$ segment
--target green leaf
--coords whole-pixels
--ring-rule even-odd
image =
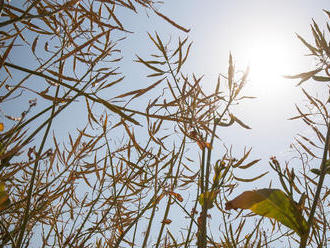
[[[325,174],[329,174],[330,176],[330,160],[327,160],[326,163],[326,169]],[[310,170],[311,172],[317,175],[320,175],[321,173],[322,172],[318,169],[314,168]]]
[[[318,76],[313,76],[313,78],[312,76],[313,80],[323,82],[329,82],[330,81],[330,77]]]
[[[5,186],[3,182],[1,182],[0,185],[0,211],[1,211],[10,205],[10,201],[8,193],[5,190]]]
[[[206,203],[207,204],[207,208],[209,209],[213,207],[214,206],[213,203],[216,198],[216,197],[219,192],[219,190],[215,190],[217,191],[208,191],[204,193],[200,194],[199,199],[198,199],[201,206],[202,206]]]
[[[234,72],[234,68],[232,59],[232,55],[230,52],[229,59],[228,75],[228,81],[229,89],[231,90],[233,82]]]
[[[241,178],[234,176],[233,177],[235,180],[243,182],[252,182],[256,180],[261,178],[267,174],[268,174],[268,171],[264,173],[253,178],[247,178],[249,179],[245,178]]]
[[[278,189],[258,189],[260,190],[246,191],[244,192],[233,200],[226,203],[226,210],[235,209],[249,209],[255,213],[259,215],[268,217],[273,218],[281,223],[286,226],[298,233],[301,237],[305,235],[307,231],[307,223],[297,206],[297,204],[292,200],[282,191]]]

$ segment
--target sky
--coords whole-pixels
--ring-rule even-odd
[[[326,16],[321,9],[326,9],[329,5],[327,0],[308,1],[304,0],[279,1],[245,0],[228,1],[168,0],[162,4],[156,5],[157,9],[181,25],[192,30],[187,34],[176,29],[150,11],[139,9],[137,15],[130,11],[122,10],[121,21],[128,30],[134,32],[118,45],[122,50],[121,72],[127,77],[118,88],[111,88],[110,96],[118,95],[127,90],[142,88],[154,82],[145,77],[148,72],[143,65],[134,62],[136,55],[146,58],[155,51],[147,34],[157,32],[163,40],[177,41],[179,37],[184,38],[188,36],[193,45],[187,62],[183,71],[188,74],[205,75],[201,86],[207,90],[213,91],[219,73],[225,74],[227,70],[229,53],[232,53],[237,71],[243,71],[250,65],[250,74],[249,81],[246,87],[246,95],[257,96],[255,100],[247,101],[237,107],[237,115],[253,129],[247,132],[238,127],[233,127],[228,130],[228,137],[223,137],[225,141],[242,147],[247,146],[256,146],[256,153],[268,156],[275,154],[285,154],[294,136],[302,127],[295,121],[286,121],[295,114],[294,104],[301,101],[301,93],[294,80],[283,79],[282,75],[293,74],[311,69],[313,64],[312,59],[302,56],[308,52],[296,37],[296,32],[308,40],[312,40],[309,26],[313,18],[320,24],[325,24]],[[72,129],[84,126],[85,121],[81,117],[80,106],[78,102],[58,120],[58,134],[66,136],[68,132],[67,120],[69,117]],[[22,64],[31,64],[30,57],[17,47],[14,51],[13,56],[19,59]],[[7,110],[13,110],[14,106],[6,106]],[[238,135],[232,135],[233,128]],[[139,104],[148,104],[142,100]]]
[[[232,145],[240,156],[245,148],[253,147],[251,158],[263,158],[260,168],[262,172],[268,165],[268,159],[275,155],[278,159],[288,160],[293,156],[289,148],[297,133],[308,132],[301,121],[289,121],[288,119],[296,114],[295,104],[303,103],[301,91],[296,85],[297,81],[285,79],[283,75],[290,75],[313,69],[313,60],[309,57],[303,56],[308,52],[296,36],[296,32],[307,40],[312,40],[310,29],[312,18],[323,27],[326,22],[326,14],[321,10],[329,8],[329,1],[325,0],[309,1],[305,0],[277,1],[249,0],[221,1],[211,0],[207,1],[187,0],[169,0],[155,6],[158,10],[186,28],[191,29],[188,34],[176,29],[168,23],[150,11],[139,9],[137,14],[131,11],[119,9],[122,24],[133,34],[128,34],[125,40],[121,41],[118,45],[122,50],[121,56],[123,57],[120,70],[126,77],[118,87],[111,87],[109,98],[134,89],[143,88],[155,82],[145,77],[149,71],[142,65],[134,62],[136,55],[147,59],[155,50],[147,34],[157,32],[164,41],[177,42],[179,37],[183,38],[188,37],[193,44],[189,57],[183,69],[186,74],[204,75],[202,86],[205,90],[213,91],[215,87],[219,73],[226,74],[229,54],[233,55],[236,70],[243,71],[249,66],[250,70],[249,80],[245,88],[245,94],[256,98],[242,103],[234,108],[234,114],[253,129],[245,130],[237,125],[221,130],[221,141],[228,146]],[[78,102],[70,107],[54,122],[55,134],[66,139],[68,133],[85,126],[86,118],[81,109],[81,104]],[[12,56],[19,58],[21,64],[31,64],[30,57],[17,47]],[[9,105],[3,105],[4,110],[14,113],[17,106]],[[135,104],[142,106],[147,104],[146,98],[141,98]],[[260,185],[264,185],[271,177],[260,180]],[[305,87],[315,89],[310,83],[305,83]],[[321,95],[325,88],[317,90]],[[219,153],[224,151],[220,144]]]
[[[227,70],[229,53],[232,53],[237,70],[244,70],[250,65],[250,74],[249,81],[246,87],[246,94],[258,97],[239,105],[236,109],[238,116],[253,129],[248,131],[236,126],[224,131],[222,137],[225,143],[234,144],[238,150],[248,147],[254,147],[254,156],[266,159],[264,163],[268,164],[267,159],[273,155],[285,159],[292,157],[289,147],[297,133],[306,131],[301,121],[289,121],[288,119],[296,114],[295,104],[302,103],[303,99],[300,88],[295,86],[298,81],[285,79],[282,75],[292,75],[312,69],[314,61],[309,57],[304,56],[308,52],[296,36],[296,32],[307,40],[312,41],[310,29],[312,18],[324,28],[327,18],[322,9],[328,9],[329,1],[324,0],[310,1],[304,0],[280,1],[264,1],[260,0],[244,1],[210,1],[182,0],[178,1],[170,0],[159,6],[159,10],[181,25],[192,30],[188,34],[178,31],[173,31],[173,28],[161,19],[147,13],[150,17],[146,20],[142,15],[138,17],[127,15],[127,23],[128,29],[134,30],[134,34],[128,37],[122,45],[125,49],[122,70],[128,75],[125,82],[129,86],[151,83],[144,78],[142,65],[131,63],[136,54],[146,57],[154,51],[150,40],[148,40],[147,33],[157,31],[162,39],[175,41],[180,37],[188,37],[193,44],[188,61],[184,68],[185,72],[205,76],[202,85],[205,89],[213,90],[219,73],[225,74]],[[314,89],[314,85],[307,83],[303,86]],[[318,91],[322,94],[325,89],[321,87]]]
[[[242,0],[230,1],[223,1],[169,0],[159,7],[160,11],[167,15],[179,24],[191,30],[188,34],[175,30],[164,21],[150,13],[148,19],[138,16],[127,15],[127,28],[135,32],[122,43],[124,57],[121,69],[126,75],[125,84],[130,87],[142,88],[154,82],[144,76],[150,72],[142,65],[132,62],[137,54],[145,59],[155,51],[146,33],[157,31],[162,39],[176,42],[179,37],[183,38],[188,36],[193,43],[189,58],[184,68],[184,72],[199,75],[205,75],[201,86],[205,89],[214,90],[219,73],[226,74],[227,70],[229,53],[232,53],[236,69],[240,72],[250,66],[250,74],[249,81],[246,87],[246,94],[258,97],[245,102],[235,107],[234,114],[251,127],[250,131],[236,125],[217,131],[222,141],[214,149],[214,159],[224,153],[223,143],[228,147],[232,144],[234,153],[241,157],[244,149],[252,148],[250,160],[262,158],[253,170],[241,171],[241,178],[250,178],[270,170],[269,161],[270,156],[276,156],[283,166],[286,161],[291,161],[290,166],[300,169],[300,164],[298,160],[291,159],[297,155],[290,149],[290,144],[295,143],[298,132],[310,136],[310,132],[300,120],[291,121],[287,119],[297,115],[295,104],[304,104],[304,99],[300,88],[296,87],[297,81],[283,78],[283,75],[291,75],[310,70],[314,67],[314,61],[309,57],[305,56],[308,52],[302,43],[297,39],[296,32],[308,41],[312,41],[310,26],[313,19],[323,27],[326,22],[327,18],[322,9],[328,9],[330,1],[303,1],[299,0],[285,1]],[[231,197],[235,197],[246,190],[268,187],[272,183],[272,188],[281,188],[280,184],[275,173],[271,172],[258,181],[241,184]],[[304,87],[321,95],[326,93],[326,89],[307,82]],[[137,103],[147,105],[143,98]],[[277,243],[278,247],[285,247],[285,244]],[[320,166],[317,161],[313,166]],[[213,230],[219,230],[215,225]],[[178,225],[181,220],[177,219]]]
[[[125,61],[133,60],[136,53],[147,56],[154,51],[148,38],[146,32],[154,33],[155,29],[164,40],[176,41],[178,36],[183,37],[188,36],[193,43],[188,61],[184,68],[185,73],[194,73],[198,75],[204,75],[203,88],[213,90],[219,73],[225,74],[227,70],[229,53],[232,53],[237,70],[244,70],[249,66],[251,71],[246,90],[247,95],[252,95],[258,97],[253,100],[247,101],[235,108],[236,114],[253,129],[245,130],[238,126],[234,126],[222,131],[219,135],[226,146],[233,145],[233,150],[241,155],[245,147],[252,147],[251,159],[262,159],[253,171],[243,172],[242,178],[249,178],[270,169],[268,162],[270,157],[275,155],[283,163],[295,156],[290,147],[298,133],[312,135],[300,120],[290,121],[289,118],[297,115],[295,104],[304,104],[300,88],[296,87],[297,81],[285,79],[282,75],[292,75],[312,69],[315,62],[309,57],[304,56],[308,52],[302,43],[297,39],[296,32],[308,41],[312,41],[310,26],[312,18],[323,27],[327,19],[322,9],[329,9],[329,1],[325,0],[308,1],[304,0],[280,0],[274,1],[254,0],[248,1],[244,0],[224,1],[168,0],[158,9],[181,25],[192,30],[187,34],[175,31],[166,23],[158,18],[151,15],[149,21],[132,22],[131,26],[135,33],[124,41],[127,50]],[[269,183],[273,182],[273,187],[280,187],[275,173],[271,173],[257,182],[242,184],[232,196],[240,194],[244,190],[268,187]],[[127,84],[136,83],[138,77],[142,74],[140,82],[145,82],[142,65],[126,63],[122,68],[127,74]],[[317,87],[308,82],[303,86],[322,95],[326,88]],[[218,148],[220,154],[224,151],[220,144]],[[299,166],[298,160],[290,166]]]
[[[179,37],[183,38],[188,36],[193,43],[189,58],[184,68],[185,73],[194,73],[199,76],[204,75],[202,87],[207,90],[212,91],[215,87],[219,73],[225,74],[227,70],[229,53],[233,55],[236,70],[244,71],[249,65],[251,73],[246,88],[246,94],[258,97],[243,103],[234,108],[235,114],[253,129],[245,130],[238,126],[231,127],[223,131],[220,136],[224,144],[233,145],[234,149],[241,155],[245,147],[253,147],[251,158],[263,158],[259,171],[264,171],[268,163],[268,158],[274,155],[281,159],[289,159],[293,156],[289,148],[298,132],[308,132],[300,121],[289,121],[288,119],[296,114],[295,103],[303,104],[301,90],[295,86],[298,81],[285,79],[283,75],[290,75],[313,69],[313,59],[303,56],[308,52],[297,38],[296,32],[308,40],[312,40],[310,28],[313,19],[322,26],[327,20],[322,9],[329,9],[329,0],[279,0],[275,1],[255,0],[211,0],[207,1],[187,0],[168,0],[163,4],[157,6],[158,10],[169,17],[182,26],[191,30],[188,34],[175,29],[162,19],[149,12],[138,8],[138,15],[122,10],[122,22],[132,33],[118,45],[123,49],[122,53],[121,72],[127,76],[121,86],[109,92],[112,96],[126,91],[145,87],[154,81],[145,77],[148,72],[142,65],[134,62],[136,56],[147,57],[155,51],[147,34],[157,31],[162,39],[176,41]],[[85,126],[85,120],[81,118],[80,104],[76,103],[55,121],[56,134],[65,137],[70,131]],[[257,187],[267,187],[271,176],[245,187],[251,189]],[[311,86],[306,82],[306,88],[322,93],[325,88]],[[23,56],[19,58],[22,63],[28,63],[29,58]],[[5,106],[7,111],[14,111],[15,106]],[[148,105],[142,98],[136,103]],[[219,153],[223,152],[223,148],[219,145]]]

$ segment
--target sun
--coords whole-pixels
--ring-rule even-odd
[[[285,41],[278,39],[273,38],[270,36],[267,36],[255,38],[246,48],[246,57],[247,63],[250,69],[250,73],[249,78],[250,79],[249,86],[250,90],[255,94],[262,96],[263,95],[269,95],[277,93],[277,94],[284,90],[286,82],[282,76],[290,73],[291,65],[289,54],[290,54],[289,49]]]

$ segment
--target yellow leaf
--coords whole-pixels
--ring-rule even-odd
[[[202,204],[202,207],[205,203],[207,204],[207,208],[209,209],[213,207],[214,206],[213,203],[216,198],[218,193],[219,193],[219,190],[215,190],[217,191],[208,191],[204,193],[202,193],[199,197],[199,202],[201,206]]]
[[[0,211],[1,211],[10,205],[9,195],[8,194],[5,190],[5,186],[3,182],[1,182],[0,185]]]
[[[255,213],[259,215],[264,216],[275,219],[284,225],[290,228],[296,232],[301,236],[304,236],[308,230],[306,221],[299,210],[296,203],[291,199],[282,191],[278,189],[258,189],[260,190],[246,191],[234,199],[226,203],[226,210],[235,209],[249,209]]]

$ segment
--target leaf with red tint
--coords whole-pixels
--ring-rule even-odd
[[[235,209],[249,209],[255,213],[259,215],[268,217],[273,218],[296,232],[301,236],[305,235],[307,231],[307,223],[302,214],[300,210],[298,209],[297,204],[282,191],[278,189],[258,189],[260,190],[246,191],[244,192],[233,200],[226,203],[226,210]]]

